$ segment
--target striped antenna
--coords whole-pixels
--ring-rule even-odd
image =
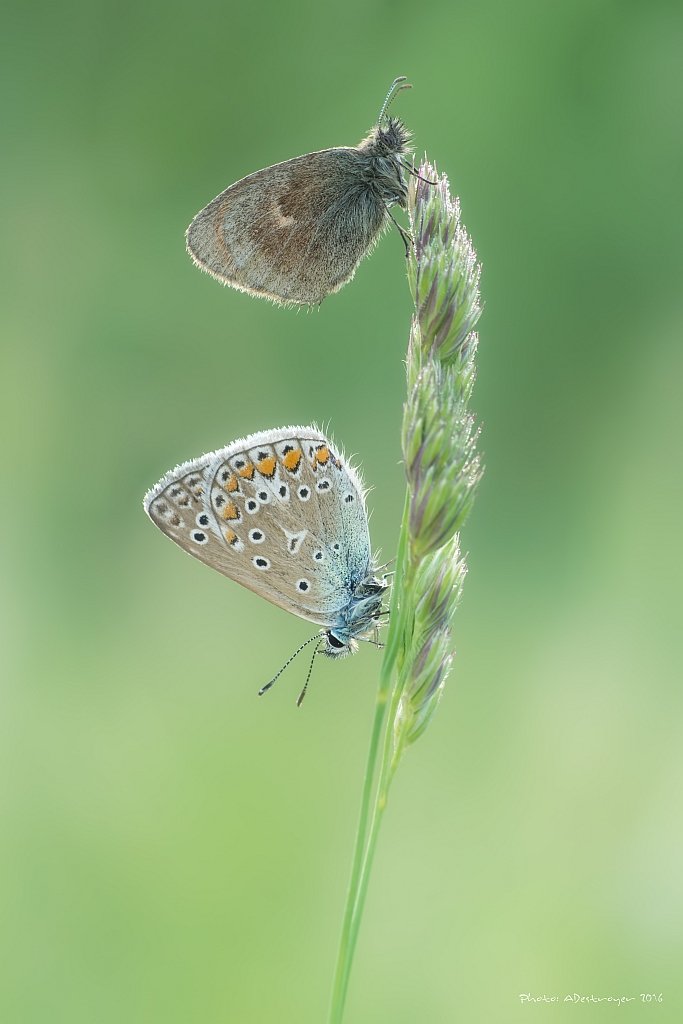
[[[313,654],[304,686],[296,702],[298,708],[300,707],[306,694],[308,685],[311,677],[315,657],[318,653],[322,640],[322,638],[314,650]]]
[[[378,120],[379,125],[385,116],[390,104],[398,93],[402,90],[412,88],[411,84],[407,82],[406,76],[399,76],[393,81],[382,106]]]
[[[261,696],[267,692],[272,686],[289,665],[301,652],[306,646],[315,640],[320,639],[321,633],[316,633],[316,634],[300,645],[300,647],[293,653],[276,674],[275,676],[258,691],[258,695]]]

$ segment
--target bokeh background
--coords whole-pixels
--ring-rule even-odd
[[[392,77],[406,73],[416,86],[395,104],[416,141],[449,175],[484,267],[479,379],[475,393],[487,473],[464,538],[471,569],[457,623],[458,658],[438,715],[399,771],[378,852],[348,1005],[348,1024],[605,1019],[612,1006],[520,1006],[519,994],[633,996],[621,1019],[683,1020],[680,621],[681,328],[682,7],[668,2],[481,2],[299,4],[39,2],[6,8],[3,32],[2,282],[3,616],[0,1020],[5,1024],[319,1023],[326,1015],[380,660],[369,647],[350,663],[319,662],[304,708],[293,706],[305,666],[293,666],[266,700],[255,694],[310,629],[192,560],[157,533],[141,511],[142,494],[169,466],[257,429],[318,419],[361,461],[371,492],[373,541],[388,558],[394,551],[403,493],[398,440],[410,306],[400,239],[392,232],[347,288],[311,313],[282,310],[224,288],[192,267],[182,237],[191,216],[226,185],[254,169],[310,150],[358,141],[372,123]],[[644,1006],[639,993],[661,993],[664,1002]]]

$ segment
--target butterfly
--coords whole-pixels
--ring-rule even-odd
[[[296,651],[317,638],[316,651],[335,659],[357,652],[358,642],[376,631],[383,615],[382,600],[389,583],[375,574],[363,488],[359,475],[316,426],[289,426],[250,435],[170,470],[144,497],[144,508],[155,526],[191,555],[274,604],[323,628]],[[259,691],[270,689],[274,679]]]
[[[388,107],[397,92],[410,87],[403,75],[394,80],[373,129],[356,147],[335,147],[290,159],[248,175],[226,189],[195,216],[186,232],[186,248],[196,265],[223,283],[253,295],[265,297],[281,304],[317,304],[351,280],[361,259],[371,251],[390,219],[396,225],[409,252],[410,237],[389,212],[393,204],[406,207],[407,189],[403,171],[416,172],[404,159],[411,136],[400,120],[386,116]]]

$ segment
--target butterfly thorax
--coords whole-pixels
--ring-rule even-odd
[[[389,118],[384,126],[377,125],[370,137],[374,137],[376,149],[401,156],[407,152],[411,137],[410,133],[403,123],[397,118]]]
[[[399,119],[390,118],[384,125],[376,125],[368,136],[356,147],[364,159],[363,178],[383,202],[389,205],[395,203],[404,208],[407,198],[407,190],[401,160],[407,149],[411,135]]]
[[[379,626],[379,617],[382,612],[383,596],[389,584],[370,574],[355,587],[350,603],[340,613],[338,622],[325,633],[326,646],[322,649],[322,653],[333,658],[344,657],[357,651],[358,647],[357,639],[364,639]]]

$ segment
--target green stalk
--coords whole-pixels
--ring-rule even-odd
[[[377,772],[378,754],[384,746],[390,730],[385,730],[385,741],[381,741],[390,690],[393,667],[399,647],[399,640],[403,626],[398,608],[398,600],[407,540],[408,502],[406,498],[391,596],[389,628],[381,672],[362,794],[350,879],[345,908],[334,980],[329,1024],[341,1024],[358,933],[379,822],[377,814],[377,794],[373,795],[373,785]],[[372,804],[373,810],[369,836],[367,827]],[[374,837],[370,848],[369,837]]]
[[[452,659],[451,619],[459,600],[466,569],[459,552],[458,532],[470,509],[481,471],[476,448],[477,432],[467,408],[473,382],[477,340],[472,328],[479,314],[479,270],[470,241],[459,221],[459,205],[450,195],[445,176],[433,187],[436,170],[426,163],[420,169],[423,181],[411,183],[408,208],[416,246],[407,270],[415,305],[408,355],[408,396],[404,409],[402,440],[407,488],[391,594],[389,628],[381,671],[362,793],[360,811],[333,986],[329,1024],[342,1024],[350,977],[377,842],[393,777],[404,750],[423,733],[441,696]]]
[[[369,806],[365,802],[366,792],[369,800],[372,786],[363,787],[363,811],[359,825],[354,856],[354,869],[348,895],[333,998],[333,1009],[329,1024],[341,1024],[348,988],[351,970],[380,828],[388,801],[389,790],[403,745],[403,737],[395,738],[390,724],[395,721],[400,695],[400,687],[396,686],[392,693],[387,724],[382,741],[382,753],[369,830],[366,836],[361,834],[361,822],[365,831]],[[382,708],[382,725],[392,673],[392,664],[387,646],[380,679],[377,708]],[[368,770],[372,759],[372,770],[374,775],[379,747],[379,735],[373,730],[371,745],[372,756],[368,761]],[[400,623],[395,632],[400,631]]]

